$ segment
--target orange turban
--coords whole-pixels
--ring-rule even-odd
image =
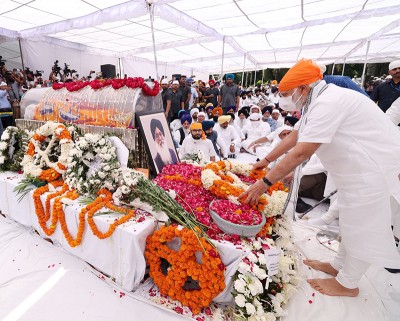
[[[311,60],[306,59],[302,59],[291,68],[289,70],[282,79],[279,85],[279,91],[282,92],[290,90],[295,88],[301,85],[307,85],[312,83],[318,80],[323,78],[320,68]]]
[[[192,123],[190,126],[190,130],[202,130],[202,139],[206,139],[205,134],[203,130],[202,125],[201,123]]]
[[[221,107],[217,107],[213,109],[213,115],[216,116],[217,114],[218,111],[218,116],[222,116],[223,114],[223,109]]]

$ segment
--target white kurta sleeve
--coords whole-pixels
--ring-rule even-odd
[[[223,140],[220,136],[217,136],[216,144],[220,147],[222,155],[223,158],[227,158],[228,156],[228,148]]]
[[[232,142],[236,145],[234,146],[239,147],[241,142],[241,139],[236,130],[233,126],[231,126],[232,138]]]
[[[386,114],[393,123],[397,126],[400,122],[400,98],[399,98],[393,102],[391,106],[386,112]]]
[[[182,145],[179,150],[179,158],[182,159],[185,155],[189,153],[189,149],[190,140],[191,136],[190,135],[186,137],[183,142]]]

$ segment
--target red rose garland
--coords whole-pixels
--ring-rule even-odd
[[[97,80],[83,82],[81,81],[65,83],[53,83],[52,87],[55,91],[61,89],[65,87],[69,92],[77,91],[89,85],[94,90],[100,89],[107,86],[112,86],[116,90],[117,90],[125,86],[132,89],[137,88],[142,88],[143,94],[150,96],[155,96],[159,93],[160,87],[159,83],[156,80],[154,83],[154,87],[150,88],[145,82],[143,78],[139,77],[134,78],[114,79],[101,80],[95,79]]]

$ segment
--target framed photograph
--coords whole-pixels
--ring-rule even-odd
[[[137,112],[136,115],[137,123],[140,129],[146,149],[149,155],[154,170],[157,174],[161,172],[163,167],[168,164],[175,164],[179,162],[179,160],[166,118],[165,117],[164,111],[145,111],[141,112]]]

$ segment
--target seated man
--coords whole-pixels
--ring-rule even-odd
[[[178,143],[178,147],[176,148],[180,148],[182,144],[184,139],[189,135],[190,135],[190,126],[192,122],[192,117],[188,114],[184,114],[181,118],[180,122],[181,120],[182,127],[181,127],[173,133],[173,135],[174,141]]]
[[[207,138],[208,139],[213,143],[214,149],[216,153],[219,158],[226,159],[228,156],[228,150],[223,140],[222,139],[215,130],[213,130],[215,123],[212,121],[207,120],[202,122],[202,127],[205,134]]]
[[[199,112],[197,116],[197,122],[201,123],[202,122],[206,119],[206,115],[205,112]]]
[[[236,130],[233,126],[229,125],[229,123],[232,119],[230,115],[226,115],[218,117],[218,126],[216,126],[215,130],[222,139],[226,148],[228,149],[228,158],[236,158],[236,154],[240,152],[240,144],[241,140]]]
[[[242,134],[247,138],[241,142],[241,147],[251,154],[256,155],[256,152],[254,148],[254,142],[258,140],[258,139],[262,137],[266,137],[270,134],[271,130],[269,124],[261,121],[262,116],[261,113],[253,113],[248,117],[249,124],[245,126],[242,130]]]
[[[188,155],[193,154],[197,154],[201,153],[204,158],[206,162],[212,161],[213,162],[215,161],[216,155],[213,144],[210,140],[206,139],[205,135],[202,129],[202,123],[192,123],[190,127],[190,135],[185,138],[179,151],[179,156],[182,160]]]

